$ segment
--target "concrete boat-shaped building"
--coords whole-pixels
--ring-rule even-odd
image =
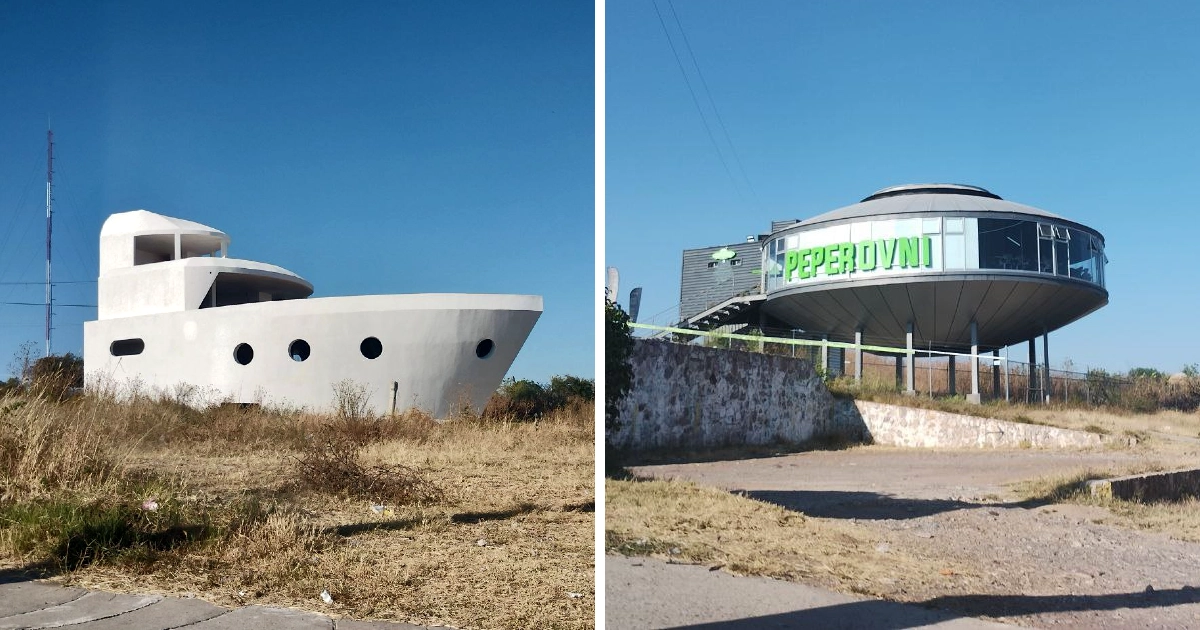
[[[84,361],[87,386],[121,387],[133,383],[150,390],[169,391],[182,384],[198,387],[216,401],[286,405],[324,411],[336,404],[335,386],[347,382],[365,389],[369,407],[378,412],[417,407],[441,418],[465,403],[480,411],[502,380],[542,312],[541,296],[477,294],[410,294],[312,298],[313,286],[295,273],[271,264],[227,257],[230,238],[219,230],[193,222],[140,210],[110,215],[101,229],[97,320],[84,325]]]

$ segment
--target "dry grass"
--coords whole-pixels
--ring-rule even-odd
[[[225,605],[258,604],[293,606],[332,614],[469,628],[588,628],[594,626],[593,486],[594,420],[590,409],[552,415],[536,423],[466,420],[437,423],[420,414],[381,419],[358,416],[325,417],[234,407],[197,411],[175,401],[138,399],[125,403],[84,396],[61,404],[0,400],[0,474],[5,496],[0,502],[0,565],[40,569],[67,582],[115,590],[191,594]],[[322,451],[333,472],[385,484],[368,494],[318,483],[323,469],[298,464],[319,462]],[[396,482],[420,479],[417,493],[393,493]],[[321,450],[332,439],[352,446],[332,454]],[[63,541],[89,552],[67,557]],[[329,606],[318,597],[324,588],[335,598]]]
[[[987,401],[979,405],[968,403],[964,398],[935,398],[907,396],[884,387],[875,387],[868,383],[857,387],[852,380],[841,379],[830,382],[830,388],[835,395],[890,404],[935,410],[1030,424],[1051,426],[1089,432],[1111,437],[1113,445],[1144,444],[1151,441],[1157,449],[1181,451],[1195,449],[1200,437],[1200,413],[1171,410],[1160,410],[1149,413],[1137,413],[1125,410],[1102,408],[1089,408],[1057,403],[1048,405],[1015,403],[1009,404],[1002,401]]]
[[[650,556],[718,566],[734,574],[767,576],[880,597],[896,596],[901,583],[944,581],[946,568],[882,546],[879,535],[862,526],[833,519],[814,518],[771,504],[685,481],[665,480],[626,481],[610,479],[606,481],[606,550],[611,553]]]
[[[1092,495],[1087,486],[1088,481],[1162,471],[1172,467],[1153,462],[1111,469],[1087,469],[1069,475],[1038,478],[1017,484],[1015,489],[1024,499],[1054,503],[1067,503],[1104,508],[1112,516],[1103,520],[1112,524],[1131,529],[1164,533],[1181,540],[1200,543],[1200,499],[1190,498],[1175,502],[1161,502],[1145,503]]]
[[[1193,439],[1200,435],[1200,413],[1190,413],[1168,410],[1142,414],[1128,413],[1119,413],[1107,410],[1076,409],[1060,407],[1028,407],[1023,412],[1026,416],[1037,422],[1067,428],[1086,430],[1089,425],[1094,426],[1115,436],[1139,436],[1153,440],[1155,433],[1164,434],[1163,437],[1172,436]]]

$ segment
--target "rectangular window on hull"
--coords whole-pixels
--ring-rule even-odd
[[[129,356],[141,354],[144,350],[145,345],[143,340],[139,338],[114,340],[110,345],[110,354],[113,356]]]

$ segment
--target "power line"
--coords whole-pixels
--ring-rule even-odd
[[[17,205],[9,216],[9,220],[3,232],[3,236],[0,240],[0,251],[8,251],[7,247],[9,240],[15,232],[15,227],[19,218],[24,216],[22,211],[31,185],[28,179]],[[4,261],[0,266],[0,278],[4,277],[8,269],[12,259],[10,259]],[[41,158],[39,156],[36,167],[31,176],[31,180],[36,181],[37,174],[40,169]],[[24,241],[30,225],[26,222],[25,227],[17,241],[19,243]]]
[[[38,303],[32,302],[22,302],[0,301],[0,305],[10,305],[33,306],[45,307],[47,303],[43,302]],[[61,307],[97,308],[97,305],[93,304],[71,304],[59,303],[55,302],[53,306]]]
[[[75,280],[71,281],[55,281],[50,284],[54,285],[75,284],[93,284],[97,283],[97,280]],[[42,286],[46,283],[43,281],[28,281],[24,282],[0,282],[0,286],[13,285],[33,285]]]
[[[88,245],[88,241],[80,232],[77,224],[81,221],[66,221],[67,230],[75,242],[71,249],[75,254],[76,259],[79,263],[82,270],[92,269],[92,264],[86,263],[81,252],[86,251],[93,261],[98,260],[99,252]],[[84,206],[79,204],[71,184],[70,178],[65,175],[70,171],[64,171],[60,162],[57,169],[60,175],[59,193],[67,201],[65,210],[69,213]],[[85,215],[84,219],[91,219]]]
[[[686,48],[711,108],[736,163],[739,171],[756,205],[761,208],[756,192],[745,170],[739,155],[714,100],[692,48],[673,5],[673,0],[667,0],[672,15],[681,35]]]
[[[689,78],[657,4],[657,0],[652,0],[656,14],[689,92],[693,102],[702,120],[707,135],[715,150],[722,165],[734,188],[737,195],[744,205],[748,205],[742,190],[733,174],[723,153],[713,134],[709,123]]]

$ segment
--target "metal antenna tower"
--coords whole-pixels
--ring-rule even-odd
[[[53,167],[53,132],[48,127],[47,136],[47,169],[46,192],[46,265],[45,304],[45,356],[51,356],[52,306],[52,274],[51,259],[52,227],[52,189]]]

